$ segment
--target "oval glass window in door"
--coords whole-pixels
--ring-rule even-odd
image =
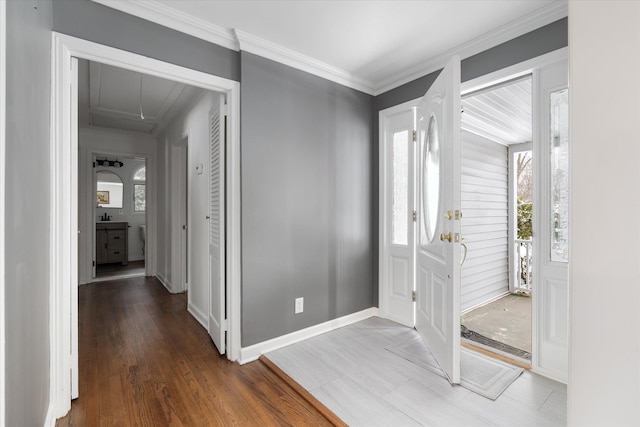
[[[436,230],[438,217],[440,194],[440,150],[437,121],[435,115],[431,114],[427,129],[426,140],[423,146],[422,197],[423,218],[425,231],[428,242],[433,242]]]

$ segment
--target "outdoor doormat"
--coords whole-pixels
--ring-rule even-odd
[[[514,381],[522,374],[523,369],[484,356],[475,352],[461,348],[460,360],[461,366],[461,378],[460,385],[476,393],[495,401],[506,389]],[[414,364],[446,378],[445,374],[429,350],[420,337],[416,337],[409,341],[385,349]]]
[[[489,338],[467,328],[463,325],[461,325],[461,337],[473,341],[518,357],[526,360],[531,361],[531,353],[526,351]]]

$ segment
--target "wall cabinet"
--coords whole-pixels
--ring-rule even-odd
[[[128,222],[101,222],[96,224],[96,264],[116,263],[119,262],[123,265],[128,265]]]

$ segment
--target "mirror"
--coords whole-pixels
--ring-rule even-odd
[[[109,208],[123,208],[123,183],[121,178],[115,173],[107,171],[99,171],[96,173],[97,183],[97,197],[96,201],[98,207]]]
[[[424,227],[426,232],[428,241],[432,243],[435,233],[437,224],[440,194],[440,156],[439,141],[436,117],[432,114],[429,120],[426,140],[423,146],[423,165],[422,178],[423,176],[422,188],[423,192],[422,197]]]

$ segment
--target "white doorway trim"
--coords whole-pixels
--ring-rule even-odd
[[[4,426],[5,422],[5,338],[5,225],[5,163],[6,141],[6,58],[7,53],[6,44],[7,21],[6,18],[6,1],[0,1],[0,202],[0,244],[0,305],[3,314],[0,317],[0,368],[2,373],[0,376],[0,426]]]
[[[229,109],[228,128],[229,136],[226,160],[228,165],[227,186],[227,252],[228,292],[227,298],[228,316],[228,348],[227,357],[231,360],[237,360],[240,353],[240,254],[240,113],[240,83],[227,79],[69,36],[52,32],[51,156],[51,229],[50,266],[51,270],[50,303],[50,348],[51,380],[50,393],[55,419],[63,416],[69,411],[71,404],[71,380],[72,363],[70,351],[74,337],[71,336],[73,314],[77,307],[77,301],[72,301],[72,290],[78,286],[77,260],[77,232],[78,228],[77,207],[77,177],[78,173],[77,154],[77,130],[71,127],[71,88],[79,83],[72,78],[71,68],[72,58],[82,58],[226,94]]]
[[[507,81],[531,74],[536,70],[546,65],[552,64],[568,57],[568,46],[551,52],[522,62],[473,79],[462,83],[461,90],[463,96],[469,93],[477,91]]]
[[[542,139],[540,124],[543,120],[539,97],[539,70],[545,67],[559,62],[568,58],[568,46],[497,71],[488,74],[463,83],[461,89],[463,95],[474,92],[514,79],[527,75],[532,75],[532,136],[534,187],[541,188],[541,175],[537,157],[541,149]],[[532,337],[532,355],[531,366],[533,371],[540,374],[566,383],[566,379],[560,378],[541,367],[538,340],[541,322],[539,315],[539,302],[545,298],[538,290],[532,297],[531,329]],[[539,228],[538,222],[534,217],[534,231]],[[539,261],[534,261],[534,266],[540,266]],[[535,247],[533,256],[537,255]],[[538,202],[534,195],[534,203]],[[533,244],[539,245],[539,242]]]
[[[384,261],[384,234],[385,208],[384,203],[385,199],[386,177],[384,167],[387,162],[385,148],[383,143],[386,130],[385,125],[385,118],[417,106],[420,99],[416,99],[379,111],[379,238],[378,246],[379,260],[379,298],[380,314],[383,318],[385,313],[383,308],[385,304],[384,297],[388,292],[387,288],[390,284],[384,279],[387,275],[386,265]],[[533,79],[533,93],[535,93],[538,84],[536,80],[537,76],[537,70],[545,66],[556,63],[568,57],[568,46],[551,52],[465,82],[461,86],[461,95],[463,95],[490,87],[505,81],[531,74]],[[532,367],[534,371],[544,375],[550,374],[539,368],[538,357],[535,338],[539,332],[537,328],[538,324],[536,299],[534,297],[532,311]],[[533,128],[533,141],[539,140],[539,129],[534,121]],[[538,101],[535,95],[532,100],[534,116],[539,110]]]
[[[157,155],[145,154],[133,151],[128,152],[91,148],[86,151],[86,157],[80,161],[85,162],[85,176],[79,178],[92,183],[87,189],[86,200],[89,205],[85,206],[87,217],[79,220],[85,222],[85,228],[89,231],[85,240],[90,242],[88,246],[94,253],[93,258],[87,261],[85,268],[89,268],[94,271],[97,266],[90,265],[96,260],[95,255],[96,239],[95,232],[96,224],[95,205],[93,201],[96,182],[95,179],[96,167],[91,166],[96,156],[104,157],[131,158],[144,159],[147,172],[145,197],[146,201],[146,206],[144,215],[147,233],[146,239],[147,243],[145,259],[145,276],[155,276],[157,272],[157,248],[156,244],[157,214],[156,192],[158,188],[156,176],[157,166]],[[95,276],[93,272],[86,283],[100,282],[106,279]],[[118,279],[116,277],[111,277],[106,280]]]

